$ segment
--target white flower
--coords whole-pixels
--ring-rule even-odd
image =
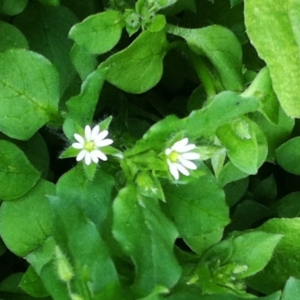
[[[196,148],[196,145],[192,144],[188,144],[188,138],[185,138],[173,144],[172,148],[167,148],[165,151],[170,172],[177,181],[179,178],[179,172],[186,176],[190,175],[188,169],[192,170],[196,170],[197,168],[196,164],[190,161],[200,159],[200,154],[196,153],[190,151]]]
[[[107,157],[99,148],[112,144],[113,140],[104,138],[109,134],[107,130],[100,132],[100,128],[97,124],[92,130],[89,125],[85,125],[85,130],[84,137],[76,133],[74,136],[77,141],[71,145],[73,148],[81,150],[75,159],[78,161],[85,160],[86,165],[90,165],[93,160],[94,163],[98,163],[100,159],[106,162]]]

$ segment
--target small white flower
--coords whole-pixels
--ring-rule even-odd
[[[109,139],[105,139],[108,134],[107,130],[100,132],[100,128],[98,124],[92,129],[89,125],[85,125],[85,130],[84,137],[76,133],[74,136],[77,141],[71,145],[73,148],[81,150],[75,159],[78,161],[85,160],[86,165],[90,165],[93,160],[94,163],[98,163],[100,159],[106,162],[107,157],[99,148],[112,144],[113,140]]]
[[[192,170],[196,170],[197,168],[196,164],[190,161],[200,159],[200,154],[196,153],[190,151],[196,148],[196,145],[192,144],[188,144],[188,138],[185,138],[173,144],[172,148],[167,148],[165,151],[170,172],[177,181],[179,178],[179,172],[186,176],[190,175],[188,169]]]

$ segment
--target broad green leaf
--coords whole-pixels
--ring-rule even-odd
[[[12,16],[19,14],[24,10],[28,2],[28,0],[1,0],[0,5],[0,11],[5,14]]]
[[[114,180],[111,176],[100,169],[98,169],[94,178],[93,181],[87,180],[84,174],[82,167],[78,165],[63,175],[59,180],[56,187],[57,195],[63,199],[68,199],[69,206],[75,205],[75,204],[81,207],[87,217],[89,218],[100,228],[107,216],[111,201],[112,201],[111,197],[114,185]]]
[[[22,291],[19,286],[23,273],[19,272],[18,273],[14,273],[10,275],[0,282],[0,291],[5,291],[13,293],[13,292],[18,293],[22,293]]]
[[[82,80],[86,79],[87,76],[96,69],[97,64],[98,66],[97,56],[92,54],[88,53],[89,52],[82,47],[81,47],[76,44],[74,44],[71,50],[70,55],[71,60],[75,68],[79,75]]]
[[[41,3],[52,6],[58,6],[60,4],[60,0],[39,0]]]
[[[41,279],[37,274],[32,266],[28,266],[30,267],[28,268],[23,276],[19,286],[23,290],[29,295],[33,296],[34,297],[45,297],[49,295],[47,291],[45,289],[42,283]]]
[[[2,52],[8,49],[15,48],[21,48],[28,49],[29,47],[28,43],[25,37],[17,28],[13,26],[8,23],[0,21],[0,38],[1,42],[0,47],[0,52]]]
[[[69,33],[69,37],[74,40],[77,44],[85,49],[92,54],[102,54],[112,49],[118,42],[121,36],[122,31],[124,24],[123,25],[122,15],[120,12],[113,10],[107,10],[107,11],[90,16],[81,22],[77,24],[72,27]]]
[[[299,247],[300,243],[299,235],[298,233],[300,229],[300,218],[287,219],[281,218],[283,219],[271,219],[258,228],[256,230],[274,234],[279,234],[284,236],[276,248],[275,252],[273,257],[266,267],[260,272],[247,280],[247,285],[257,291],[268,294],[282,289],[286,281],[291,276],[299,278],[300,274],[298,264],[300,257]]]
[[[87,285],[90,293],[94,295],[98,299],[120,299],[120,286],[118,276],[115,267],[105,243],[100,235],[99,231],[94,223],[89,220],[85,214],[84,208],[82,208],[83,204],[78,201],[77,203],[72,198],[64,198],[52,197],[50,202],[55,214],[55,221],[53,234],[60,247],[66,256],[70,258],[70,262],[74,270],[74,280],[76,284],[76,292],[85,296]]]
[[[281,199],[280,200],[277,205],[278,216],[282,218],[290,218],[299,217],[300,213],[300,200],[299,202],[300,196],[300,192],[294,192],[287,195]]]
[[[274,163],[275,161],[275,150],[283,143],[287,141],[291,134],[294,127],[295,121],[291,118],[287,116],[280,107],[279,112],[278,123],[276,124],[271,123],[263,116],[259,113],[254,113],[251,117],[259,126],[263,132],[267,140],[268,144],[268,152],[267,161]]]
[[[286,283],[284,288],[281,300],[294,300],[296,295],[300,295],[300,280],[293,277],[290,277]]]
[[[23,196],[30,191],[40,178],[41,174],[32,166],[23,152],[16,146],[10,142],[2,140],[0,140],[0,183],[1,181],[0,190],[0,200],[12,200]]]
[[[49,121],[57,117],[57,113],[59,97],[59,84],[58,73],[51,63],[45,58],[39,54],[21,49],[13,49],[0,53],[0,103],[1,107],[0,116],[0,130],[10,137],[22,140],[26,140],[33,136],[37,130]]]
[[[134,262],[136,269],[136,276],[134,286],[137,291],[142,294],[146,294],[151,292],[155,286],[160,285],[169,288],[175,285],[179,278],[181,273],[180,268],[173,253],[174,242],[178,234],[174,225],[163,215],[157,202],[154,198],[147,198],[139,194],[134,186],[127,186],[121,190],[114,201],[113,208],[113,235],[123,248],[124,252],[130,256]]]
[[[71,10],[63,6],[56,7],[43,5],[37,2],[30,1],[25,11],[17,17],[15,18],[14,23],[24,34],[28,40],[31,50],[41,54],[51,61],[58,71],[60,76],[60,90],[62,94],[72,81],[75,75],[75,71],[70,59],[70,55],[69,54],[73,43],[67,37],[71,26],[77,22],[77,18]]]
[[[228,161],[224,166],[222,169],[218,178],[218,182],[221,187],[223,187],[227,184],[231,182],[232,182],[248,177],[248,174],[244,172],[239,169],[230,161]]]
[[[54,186],[52,183],[41,180],[28,194],[14,201],[5,202],[1,205],[0,214],[0,233],[3,240],[9,249],[18,256],[24,256],[39,247],[47,237],[51,234],[52,224],[52,214],[46,195],[52,195],[54,192]]]
[[[266,63],[269,69],[272,81],[272,85],[282,107],[288,116],[293,117],[300,117],[300,103],[298,99],[299,94],[298,87],[300,80],[300,57],[299,53],[300,41],[300,37],[298,31],[298,21],[300,17],[300,8],[297,0],[286,1],[274,0],[259,1],[253,0],[245,0],[245,21],[247,32],[251,42],[256,49],[259,55]]]
[[[91,124],[93,119],[94,113],[98,100],[101,89],[105,80],[105,75],[108,70],[99,68],[93,72],[86,78],[81,87],[81,91],[79,95],[74,96],[69,99],[66,104],[68,108],[69,112],[66,118],[70,118],[77,123],[83,127],[88,124]],[[69,138],[76,132],[69,133],[71,134],[66,133]]]
[[[248,178],[244,178],[230,183],[225,185],[224,188],[224,189],[226,200],[227,205],[230,207],[234,206],[242,197],[248,188],[249,180]]]
[[[242,63],[242,50],[239,42],[233,32],[226,28],[218,25],[206,26],[208,27],[197,29],[189,29],[168,25],[168,32],[181,37],[185,39],[190,49],[199,55],[206,56],[211,62],[216,69],[219,75],[225,90],[241,91],[243,88]]]
[[[300,157],[300,137],[296,137],[294,138],[289,140],[276,149],[275,155],[277,163],[285,170],[290,173],[297,175],[300,175],[300,167],[297,163]]]
[[[114,54],[104,61],[100,66],[104,68],[109,66],[109,69],[106,78],[110,83],[127,92],[137,94],[145,92],[156,85],[161,78],[163,70],[163,59],[167,51],[168,45],[166,38],[166,34],[164,30],[157,32],[143,31],[128,47],[121,51]]]
[[[177,185],[167,184],[163,186],[166,199],[166,208],[169,212],[179,232],[181,238],[189,245],[192,250],[198,254],[202,253],[221,239],[224,227],[229,223],[229,211],[225,201],[225,196],[221,188],[219,188],[213,176],[204,165],[199,167],[205,174],[183,185]]]
[[[217,130],[217,136],[227,150],[227,154],[233,164],[239,169],[243,172],[250,174],[255,174],[264,161],[267,155],[267,144],[265,139],[260,129],[257,124],[250,120],[245,118],[242,118],[236,122],[229,124],[224,125]]]

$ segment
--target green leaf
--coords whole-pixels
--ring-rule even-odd
[[[113,262],[106,245],[100,235],[99,231],[94,223],[89,220],[85,214],[85,210],[82,203],[73,198],[65,198],[51,197],[50,202],[55,214],[55,221],[53,234],[60,247],[65,254],[70,257],[70,262],[74,270],[74,280],[78,291],[74,291],[81,295],[94,294],[96,299],[120,299],[120,286],[118,276]],[[96,213],[100,213],[97,209]]]
[[[82,80],[86,79],[87,76],[96,69],[97,64],[98,66],[97,56],[89,53],[89,52],[82,47],[81,47],[76,44],[74,44],[71,50],[70,54],[71,60],[75,68],[79,75]]]
[[[40,2],[46,5],[54,6],[58,6],[60,4],[60,0],[39,0]]]
[[[105,75],[108,70],[99,68],[93,72],[86,78],[81,87],[81,91],[79,95],[74,96],[69,99],[66,104],[68,108],[69,112],[66,118],[70,118],[77,123],[83,127],[88,124],[92,123],[94,113],[98,100],[101,89],[105,80]],[[70,133],[72,134],[67,134],[68,137],[73,136],[74,132]]]
[[[168,25],[168,32],[181,37],[185,39],[190,49],[199,55],[206,56],[211,62],[216,69],[220,77],[222,83],[225,89],[236,91],[241,91],[243,88],[242,63],[242,51],[240,43],[232,31],[224,27],[218,25],[214,25],[199,29],[189,29]]]
[[[26,140],[33,136],[37,130],[57,115],[57,109],[59,97],[59,81],[57,72],[51,63],[41,55],[21,49],[13,49],[0,53],[0,103],[1,107],[0,116],[0,129],[4,134],[17,139]]]
[[[2,52],[8,49],[15,48],[21,48],[28,49],[29,47],[28,43],[24,35],[17,28],[13,26],[8,23],[0,21],[0,38],[1,42],[0,47],[0,52]]]
[[[269,232],[270,233],[283,235],[282,239],[276,248],[275,254],[265,269],[247,280],[247,285],[256,290],[265,294],[269,294],[282,289],[286,281],[291,275],[299,279],[300,273],[298,266],[298,262],[300,258],[299,249],[300,240],[298,233],[300,229],[300,218],[295,218],[291,219],[271,219],[255,230]]]
[[[51,209],[45,195],[52,195],[54,192],[54,186],[52,183],[41,180],[28,194],[14,201],[4,202],[1,207],[0,214],[0,234],[8,248],[14,253],[19,256],[24,256],[39,247],[47,237],[51,234],[52,224],[52,216]],[[12,220],[18,220],[13,222]]]
[[[175,227],[162,213],[156,200],[152,198],[147,198],[137,193],[136,189],[132,186],[127,186],[121,190],[114,201],[113,208],[114,217],[113,218],[113,235],[123,248],[124,252],[130,256],[134,262],[136,269],[136,276],[134,286],[137,291],[143,295],[151,292],[155,286],[160,285],[169,288],[175,285],[180,276],[181,271],[173,253],[174,241],[178,234]]]
[[[30,1],[25,11],[17,17],[15,18],[14,23],[24,34],[28,40],[31,50],[41,54],[51,61],[58,71],[60,76],[60,88],[61,94],[63,93],[72,81],[75,76],[75,71],[70,59],[70,55],[69,55],[73,42],[66,38],[72,25],[77,22],[77,18],[71,10],[63,6],[56,7],[43,5],[37,2]]]
[[[30,267],[28,268],[23,276],[19,286],[23,290],[28,294],[34,297],[45,297],[49,295],[47,291],[46,291],[40,278],[35,271],[32,266],[28,266]]]
[[[281,300],[293,300],[295,299],[295,295],[299,295],[300,293],[300,280],[293,277],[290,277],[286,283],[284,288]]]
[[[114,179],[104,171],[98,168],[93,181],[87,180],[83,171],[82,167],[78,165],[63,175],[59,180],[56,187],[58,196],[63,199],[68,199],[69,205],[71,206],[76,204],[84,211],[86,216],[90,219],[100,228],[107,216],[111,201],[111,195],[113,191],[114,183]]]
[[[28,2],[28,0],[1,0],[0,5],[0,11],[7,15],[12,16],[19,14],[24,10]]]
[[[284,197],[278,202],[278,206],[277,210],[278,212],[278,216],[282,218],[290,218],[299,217],[300,213],[300,204],[299,200],[300,196],[300,192],[294,192],[289,194]]]
[[[0,200],[12,200],[20,197],[24,195],[29,192],[39,179],[41,175],[30,163],[25,155],[20,149],[10,142],[2,140],[0,140],[0,183],[1,181],[0,190]]]
[[[287,2],[269,0],[257,2],[256,0],[245,0],[245,22],[249,38],[256,49],[259,55],[266,63],[269,69],[272,80],[272,85],[282,107],[288,116],[293,117],[300,117],[300,104],[298,98],[299,92],[297,87],[300,80],[300,58],[299,54],[300,38],[298,31],[298,22],[300,15],[300,9],[298,1],[294,0]]]
[[[267,155],[267,148],[266,141],[261,132],[259,127],[253,122],[248,119],[244,118],[238,121],[237,128],[234,123],[225,125],[221,127],[217,130],[217,135],[219,139],[227,150],[227,154],[233,164],[242,171],[249,174],[256,174],[258,169],[264,161]],[[264,139],[263,144],[260,146],[265,149],[259,149],[260,142],[259,138]],[[257,133],[261,136],[257,138]]]
[[[156,32],[144,31],[135,39],[133,43],[123,50],[111,56],[100,65],[102,68],[109,67],[109,69],[106,78],[110,83],[127,92],[139,94],[145,92],[156,85],[159,81],[162,75],[163,69],[163,59],[166,53],[168,47],[168,43],[166,39],[166,33],[163,31]]]
[[[297,175],[300,175],[300,167],[296,162],[299,160],[300,156],[300,137],[296,137],[294,138],[289,140],[283,144],[276,150],[275,155],[277,163],[285,170],[290,173]]]
[[[179,185],[167,184],[163,186],[166,199],[166,208],[170,213],[179,232],[181,238],[189,245],[192,250],[198,254],[202,253],[221,239],[224,227],[229,223],[229,211],[225,201],[225,196],[221,188],[219,188],[213,176],[206,167],[203,165],[198,168],[205,172],[202,176],[183,185]]]
[[[14,292],[17,293],[23,292],[21,291],[19,286],[23,273],[19,272],[18,273],[14,273],[5,278],[0,284],[0,291]]]
[[[230,0],[230,2],[231,8],[239,4],[243,3],[243,0]]]
[[[112,10],[107,11],[90,16],[81,22],[72,27],[69,33],[69,37],[74,40],[77,44],[85,49],[92,54],[102,54],[112,49],[118,42],[121,36],[122,30],[124,25],[122,19],[122,15],[120,12]]]

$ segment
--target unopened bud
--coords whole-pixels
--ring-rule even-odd
[[[69,282],[74,276],[73,269],[70,263],[67,258],[58,246],[56,246],[55,249],[56,260],[57,268],[58,275],[61,280],[65,282]]]

